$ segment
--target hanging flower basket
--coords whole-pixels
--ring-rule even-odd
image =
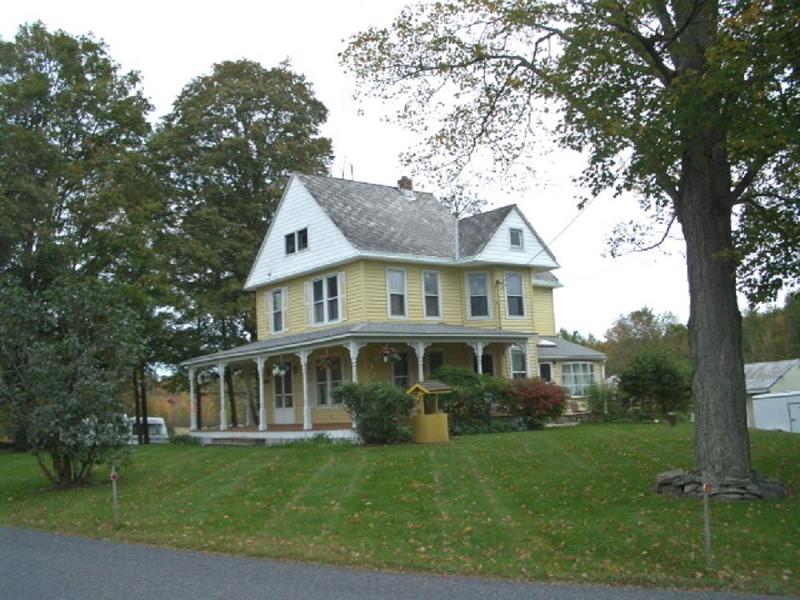
[[[325,354],[320,356],[317,360],[317,365],[322,368],[327,368],[332,367],[339,357],[335,356],[337,355]]]
[[[289,367],[287,363],[275,363],[272,369],[272,375],[276,377],[281,377],[287,374],[289,370]]]
[[[384,345],[378,352],[379,355],[385,363],[390,360],[400,360],[400,355],[396,351],[396,350],[388,345]]]

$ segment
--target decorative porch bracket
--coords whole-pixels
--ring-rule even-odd
[[[197,402],[195,386],[195,377],[196,373],[195,368],[191,367],[188,369],[188,373],[190,388],[190,431],[197,431],[197,415],[196,410]]]
[[[225,377],[226,363],[221,362],[218,365],[220,387],[219,392],[219,401],[220,405],[219,414],[219,427],[221,431],[227,430],[227,421],[225,401]]]
[[[300,350],[294,354],[299,358],[301,366],[303,381],[303,430],[312,430],[311,415],[311,409],[309,399],[308,359],[311,353],[311,350]]]
[[[258,356],[253,360],[255,360],[257,368],[259,391],[259,416],[258,431],[267,431],[264,385],[264,368],[266,357],[264,356]]]
[[[466,342],[472,348],[474,352],[476,357],[477,373],[482,375],[482,363],[483,351],[487,344],[484,342]]]
[[[426,349],[432,344],[428,342],[418,342],[410,343],[406,344],[411,347],[415,351],[417,359],[418,371],[418,381],[424,381],[424,358]]]
[[[350,357],[351,364],[352,382],[354,383],[358,383],[357,366],[357,360],[361,350],[367,344],[354,341],[348,341],[347,347]]]

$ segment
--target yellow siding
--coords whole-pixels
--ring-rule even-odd
[[[556,334],[553,301],[553,289],[544,287],[533,287],[533,324],[535,331],[541,335],[552,336]]]
[[[278,335],[291,335],[319,329],[326,326],[312,326],[309,321],[309,305],[306,296],[306,283],[320,276],[344,272],[345,279],[344,294],[345,305],[341,315],[342,320],[329,326],[339,325],[344,322],[358,322],[364,320],[363,274],[360,263],[357,262],[283,281],[274,285],[261,288],[256,291],[256,311],[258,340],[264,339],[270,336],[269,327],[270,316],[267,312],[268,304],[267,299],[270,292],[284,287],[288,293],[286,308],[286,330]]]
[[[285,281],[276,285],[259,289],[256,293],[256,311],[259,340],[269,336],[269,317],[267,310],[267,293],[278,288],[286,288],[288,293],[286,334],[296,334],[320,328],[310,325],[305,283],[321,275],[338,272],[345,273],[345,307],[342,313],[342,322],[356,323],[366,321],[373,322],[400,321],[418,323],[438,322],[482,328],[555,335],[555,323],[553,305],[553,289],[529,286],[531,273],[528,269],[498,266],[475,268],[430,266],[371,260],[360,260],[335,269],[326,270]],[[492,315],[490,319],[470,319],[467,314],[466,277],[467,272],[488,272],[490,280],[490,299]],[[407,306],[408,318],[390,318],[388,314],[386,274],[387,268],[400,268],[406,272]],[[439,272],[442,313],[441,319],[425,319],[422,292],[422,273],[427,270]],[[522,273],[525,298],[525,316],[521,318],[508,317],[504,284],[506,272]]]

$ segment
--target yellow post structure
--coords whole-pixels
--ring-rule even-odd
[[[412,418],[413,440],[417,443],[437,443],[449,441],[447,413],[439,412],[438,403],[438,395],[450,393],[450,387],[438,381],[422,381],[409,388],[408,393],[416,398],[417,404],[417,414]],[[426,404],[425,400],[427,396],[432,396],[433,402],[430,412],[426,411]]]

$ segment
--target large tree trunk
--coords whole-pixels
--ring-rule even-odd
[[[736,267],[731,234],[732,206],[730,196],[730,176],[724,155],[720,155],[718,137],[712,133],[692,145],[684,158],[681,197],[677,210],[686,243],[690,304],[690,339],[694,370],[692,385],[696,423],[695,444],[696,468],[717,481],[727,478],[749,479],[753,476],[746,417],[746,391],[741,344],[741,319],[736,296]]]

